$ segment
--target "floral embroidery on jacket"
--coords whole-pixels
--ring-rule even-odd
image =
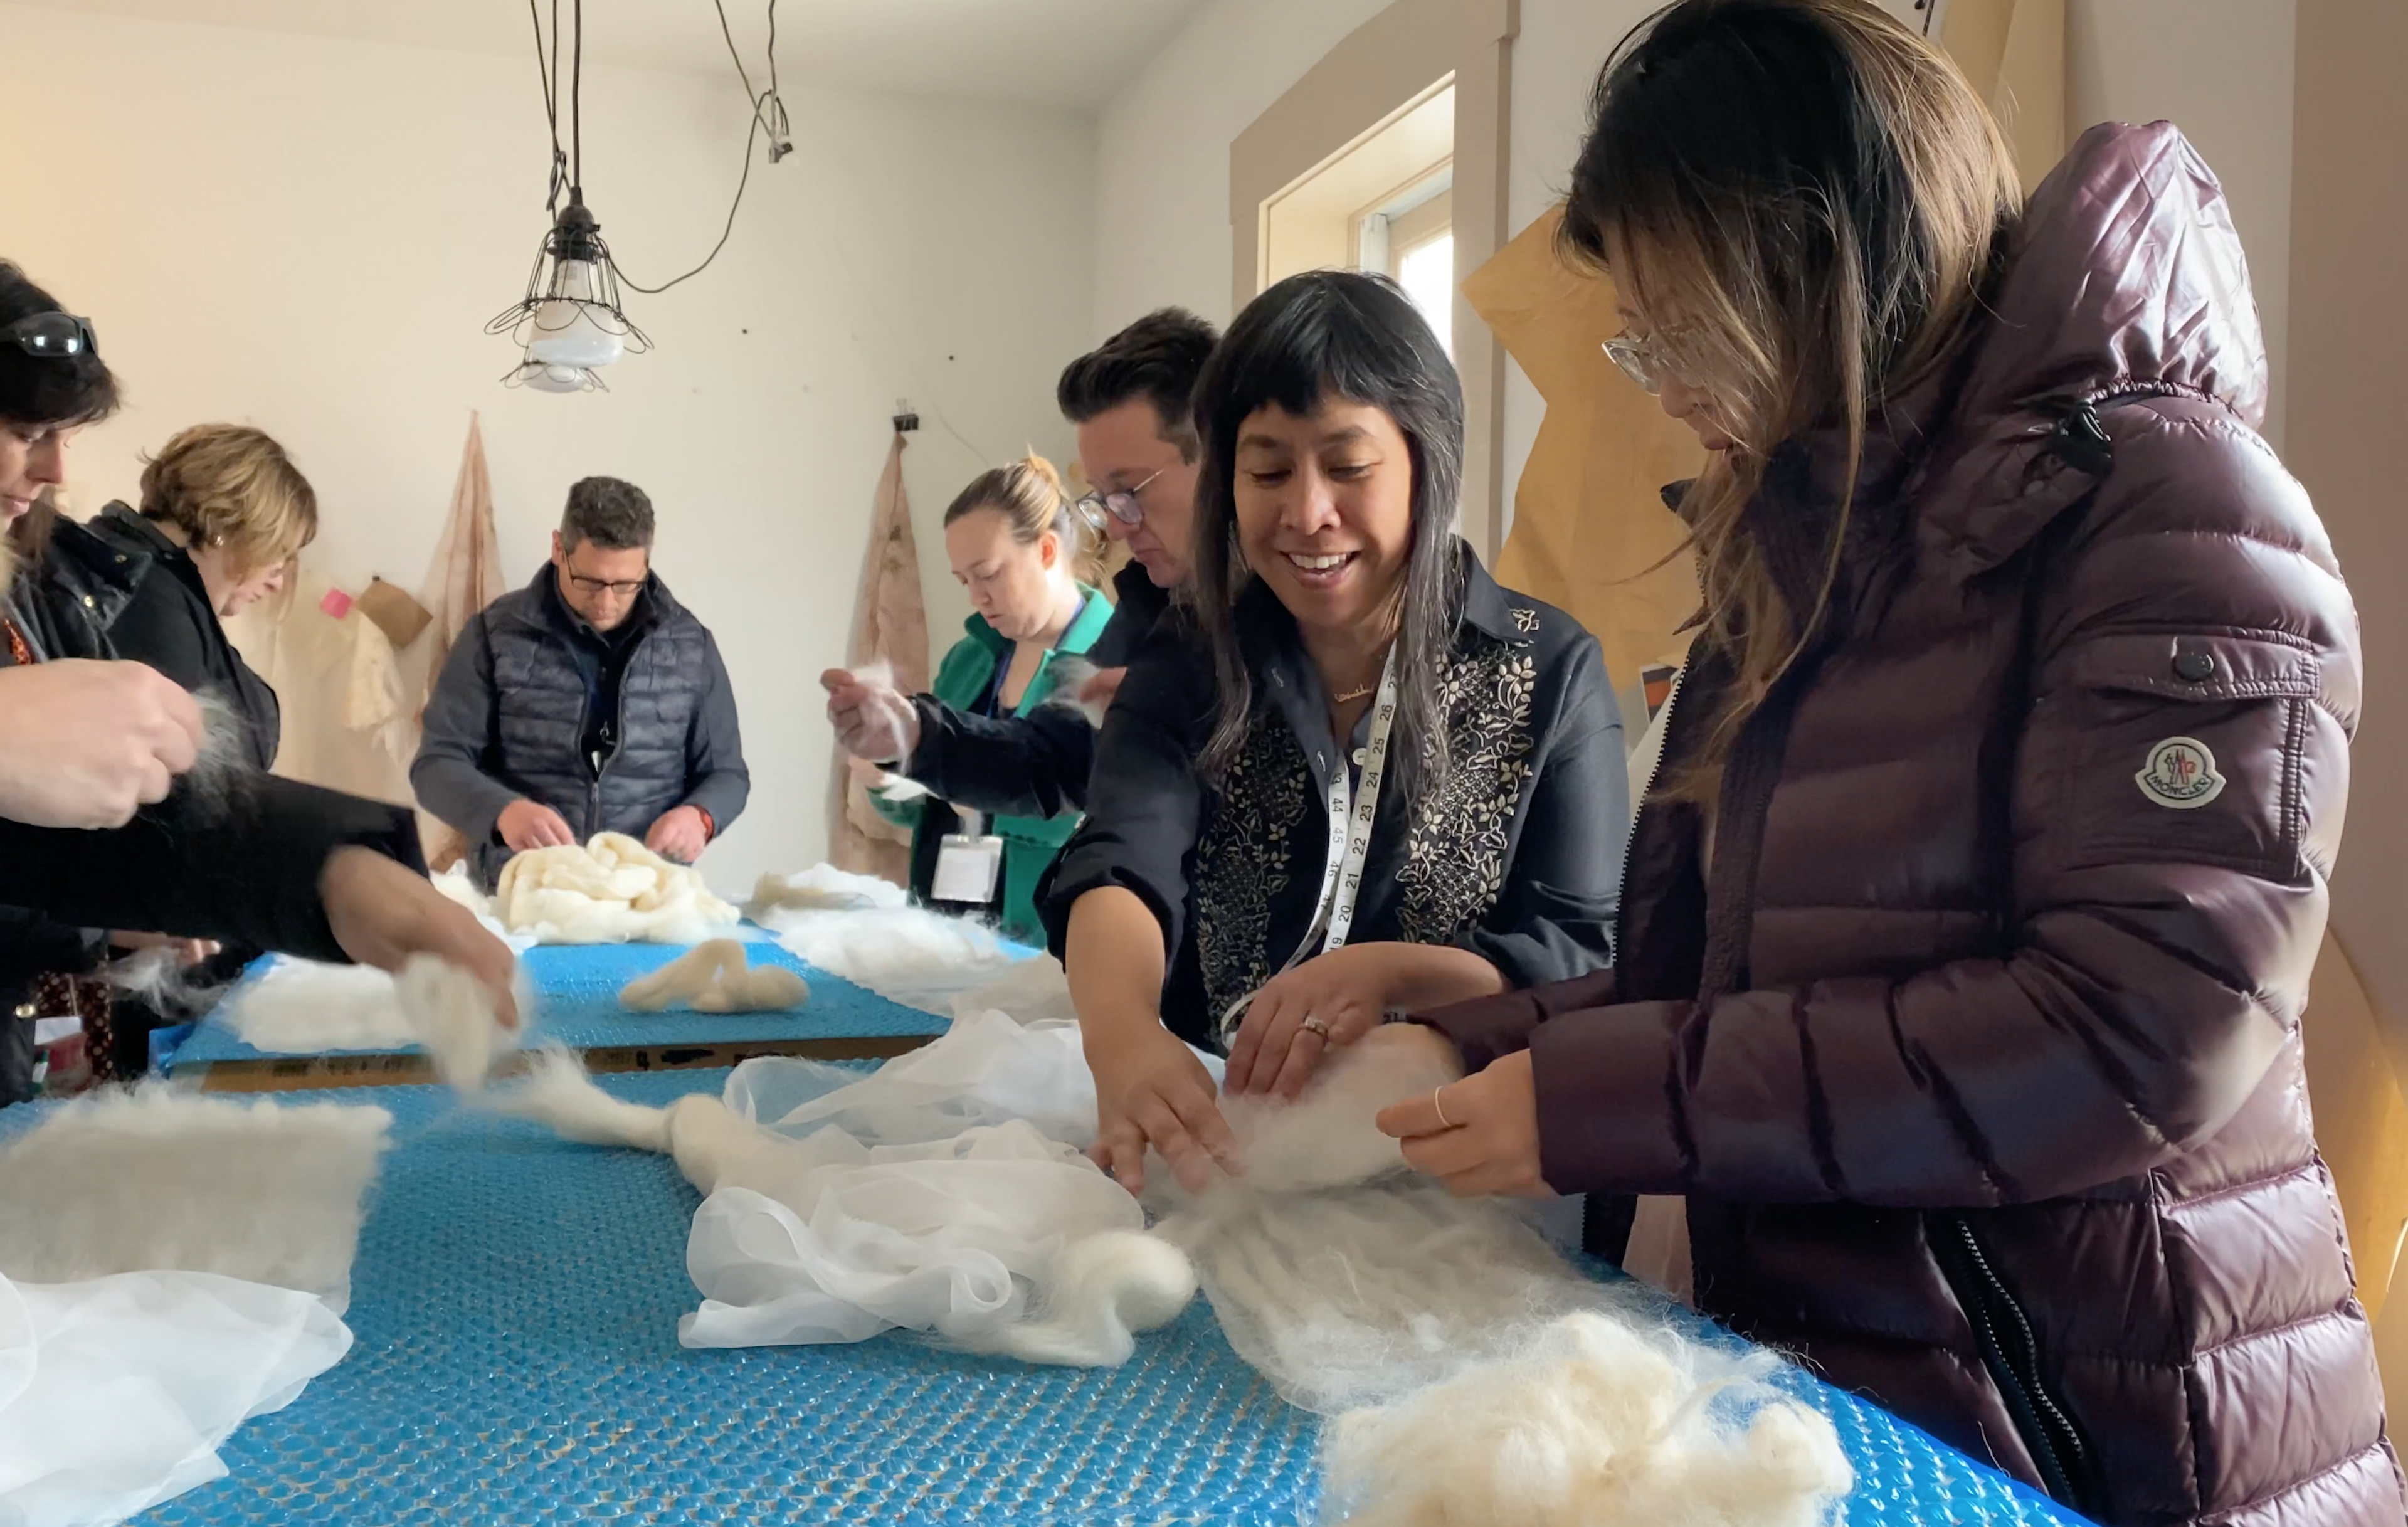
[[[1254,727],[1228,773],[1197,848],[1197,943],[1201,976],[1216,1030],[1220,1013],[1270,979],[1268,953],[1271,903],[1290,879],[1290,840],[1307,813],[1312,780],[1302,750],[1285,725],[1269,720]]]
[[[1453,655],[1441,682],[1440,711],[1447,718],[1450,756],[1448,773],[1438,790],[1424,792],[1410,825],[1406,857],[1396,876],[1401,894],[1398,936],[1405,942],[1433,944],[1453,943],[1494,907],[1503,888],[1512,823],[1532,771],[1532,708],[1538,670],[1527,649],[1482,642],[1476,651]],[[1425,744],[1425,760],[1435,752]]]

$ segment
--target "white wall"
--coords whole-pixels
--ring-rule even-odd
[[[2247,253],[2274,379],[2266,434],[2278,450],[2283,445],[2288,325],[2296,0],[2068,0],[2069,139],[2098,122],[2170,120],[2180,126],[2221,179]]]
[[[482,411],[504,556],[522,578],[540,560],[568,483],[590,472],[622,475],[647,488],[661,516],[658,568],[719,636],[738,696],[754,788],[751,807],[705,865],[724,890],[822,857],[828,740],[813,677],[840,655],[894,401],[909,396],[925,420],[906,458],[939,652],[966,610],[944,569],[936,516],[975,469],[1028,446],[1068,451],[1051,392],[1059,367],[1086,345],[1092,308],[1094,137],[1081,116],[1025,108],[821,93],[790,94],[796,153],[775,167],[758,162],[732,241],[712,268],[667,295],[628,300],[658,351],[611,369],[609,396],[547,396],[498,386],[515,353],[480,325],[520,294],[542,230],[546,142],[535,71],[526,60],[0,6],[0,141],[10,146],[12,190],[0,212],[0,251],[94,321],[130,407],[77,443],[72,488],[83,511],[136,490],[138,452],[205,418],[257,423],[291,448],[320,491],[325,526],[309,557],[354,586],[375,572],[414,589],[428,569],[471,408]],[[653,285],[707,252],[726,212],[747,118],[732,81],[665,72],[592,68],[584,84],[587,194],[624,267]]]
[[[1385,7],[1384,0],[1210,0],[1149,64],[1136,73],[1101,110],[1096,129],[1095,295],[1091,328],[1098,339],[1148,310],[1175,303],[1220,324],[1230,318],[1229,153],[1233,139],[1354,29]]]

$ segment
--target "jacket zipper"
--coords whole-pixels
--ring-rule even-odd
[[[2096,1466],[2088,1443],[2044,1384],[2040,1374],[2038,1345],[2028,1317],[1996,1272],[1963,1214],[1947,1213],[1927,1216],[1935,1260],[1974,1330],[1985,1367],[1998,1390],[2049,1494],[2060,1503],[2088,1514],[2096,1511]]]

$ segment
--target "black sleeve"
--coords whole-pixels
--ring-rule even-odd
[[[1579,976],[1610,964],[1621,872],[1631,815],[1623,722],[1595,639],[1582,631],[1563,656],[1553,720],[1530,760],[1535,778],[1503,894],[1492,911],[1459,942],[1495,965],[1515,987],[1538,987]]]
[[[247,771],[233,774],[213,793],[183,787],[122,828],[103,831],[43,828],[0,820],[0,898],[63,922],[240,943],[318,960],[346,960],[327,923],[318,885],[326,859],[343,846],[366,846],[423,872],[424,865],[410,811]]]
[[[1198,837],[1208,793],[1194,763],[1211,732],[1215,689],[1208,659],[1183,627],[1167,621],[1157,627],[1136,657],[1099,733],[1085,821],[1064,849],[1040,894],[1040,910],[1053,953],[1063,954],[1071,907],[1083,893],[1111,885],[1129,889],[1144,900],[1163,925],[1167,963],[1175,958],[1184,934],[1187,861]]]
[[[0,906],[0,988],[14,990],[38,975],[50,972],[82,974],[96,969],[105,954],[106,935],[96,929],[54,922],[38,912],[16,906]]]
[[[1043,818],[1084,809],[1096,750],[1096,735],[1082,711],[1068,703],[1047,703],[1020,717],[987,717],[964,712],[925,695],[914,699],[920,723],[920,742],[900,771],[948,802],[989,814]]]

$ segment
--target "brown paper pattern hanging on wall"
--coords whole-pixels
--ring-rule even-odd
[[[1495,572],[1501,583],[1565,609],[1598,638],[1612,684],[1627,690],[1649,664],[1679,664],[1688,644],[1677,630],[1698,608],[1699,595],[1684,526],[1661,500],[1665,484],[1696,475],[1704,457],[1695,437],[1614,367],[1601,346],[1623,328],[1610,279],[1570,267],[1555,251],[1559,205],[1544,213],[1463,282],[1464,295],[1546,399],[1546,412],[1515,491],[1513,519]]]

